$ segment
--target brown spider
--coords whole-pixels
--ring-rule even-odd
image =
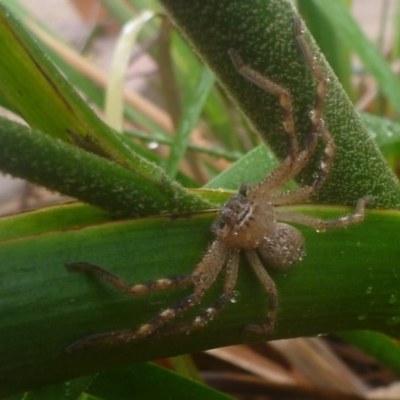
[[[148,337],[152,334],[181,331],[189,332],[206,324],[232,299],[237,278],[240,250],[244,251],[250,265],[269,296],[269,309],[265,325],[250,325],[245,328],[251,332],[269,334],[273,331],[276,318],[278,299],[276,286],[266,270],[260,258],[270,267],[278,269],[289,268],[304,256],[304,240],[301,233],[295,228],[279,221],[298,223],[322,231],[327,229],[343,227],[360,222],[364,217],[365,204],[372,198],[368,196],[358,200],[355,213],[333,220],[325,221],[309,216],[278,210],[274,207],[304,202],[320,189],[329,172],[335,150],[334,142],[324,123],[322,116],[328,83],[302,36],[301,20],[295,18],[295,37],[299,47],[317,82],[317,91],[311,118],[305,149],[300,152],[296,136],[291,96],[287,90],[264,77],[246,65],[234,50],[229,50],[229,54],[236,69],[244,78],[270,93],[278,96],[284,117],[283,126],[289,145],[289,154],[280,165],[260,183],[255,186],[244,184],[240,187],[238,194],[233,195],[221,209],[219,218],[213,225],[212,229],[216,238],[209,248],[206,254],[191,274],[186,276],[172,277],[132,286],[120,278],[98,266],[84,262],[67,263],[67,269],[74,271],[85,271],[99,276],[130,295],[136,296],[172,288],[193,286],[194,290],[192,294],[167,308],[149,322],[142,325],[135,331],[110,332],[87,337],[70,346],[70,349],[80,348],[93,343],[112,343],[120,341],[129,341]],[[225,272],[222,295],[209,308],[190,323],[169,329],[164,326],[190,308],[196,306],[224,268]],[[320,135],[325,146],[325,150],[319,173],[313,184],[293,191],[279,192],[276,191],[297,176],[313,155]]]

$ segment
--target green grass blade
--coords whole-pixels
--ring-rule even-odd
[[[330,21],[319,10],[314,4],[313,2],[305,1],[299,1],[297,5],[300,13],[304,19],[307,25],[326,58],[347,94],[351,97],[353,92],[351,78],[352,77],[350,52],[348,48],[342,44],[338,37],[338,33]],[[345,0],[339,0],[345,3],[349,2]],[[350,8],[348,4],[346,8]]]
[[[121,30],[120,36],[117,42],[114,53],[106,92],[105,115],[106,122],[113,128],[121,133],[123,128],[124,106],[124,100],[123,96],[125,79],[129,64],[132,50],[136,42],[140,31],[143,27],[155,14],[150,11],[145,11],[125,24]]]
[[[74,202],[60,205],[41,208],[33,211],[7,216],[1,218],[0,242],[7,240],[21,238],[25,236],[30,236],[49,232],[53,230],[59,230],[73,227],[74,226],[82,226],[106,222],[110,220],[110,215],[104,210],[85,204]]]
[[[40,389],[34,390],[24,394],[20,398],[20,400],[75,400],[80,399],[82,394],[94,378],[89,376],[90,377],[84,377],[70,381],[65,382],[61,384],[57,384],[45,387]]]
[[[338,336],[347,342],[357,347],[374,358],[393,370],[398,376],[400,373],[400,346],[398,340],[388,337],[388,336],[378,332],[366,331],[355,331],[351,332],[344,332],[339,334]],[[398,298],[393,297],[392,302],[397,302]],[[399,320],[399,318],[394,318],[393,323]]]
[[[354,51],[361,60],[364,66],[375,78],[381,91],[386,95],[395,110],[400,114],[400,83],[397,77],[374,44],[365,36],[360,27],[351,15],[347,7],[340,1],[333,1],[327,2],[323,0],[311,0],[315,6],[331,24],[341,39],[342,45],[348,46],[350,50]]]
[[[60,140],[54,139],[42,133],[4,119],[0,119],[0,169],[15,176],[22,177],[50,189],[79,199],[93,205],[103,208],[115,216],[124,217],[144,215],[154,215],[166,212],[176,212],[191,211],[213,208],[210,203],[187,191],[177,184],[169,184],[166,174],[158,167],[152,163],[144,170],[144,174],[134,173],[118,164],[70,145]]]
[[[125,1],[117,0],[101,0],[102,3],[113,16],[124,24],[129,22],[134,16],[133,9],[127,5]]]
[[[371,136],[378,145],[380,150],[388,161],[390,162],[400,158],[400,124],[381,117],[365,113],[360,115],[369,130]]]
[[[140,364],[136,366],[103,373],[98,376],[90,386],[86,392],[91,395],[107,400],[125,400],[132,397],[134,393],[134,400],[146,400],[150,399],[167,400],[185,400],[189,399],[194,400],[233,400],[231,397],[192,380],[183,377],[173,372],[152,364]]]
[[[172,178],[176,175],[179,165],[183,158],[188,146],[190,138],[190,135],[197,122],[206,100],[214,83],[214,74],[206,67],[204,67],[199,79],[198,83],[190,97],[186,100],[184,108],[183,107],[182,117],[178,127],[176,135],[173,140],[173,144],[171,148],[171,152],[166,164],[166,173]]]
[[[237,162],[210,181],[203,188],[214,189],[220,189],[237,190],[241,183],[247,183],[256,184],[261,181],[264,177],[278,165],[278,161],[274,155],[263,144],[258,146],[246,154]]]

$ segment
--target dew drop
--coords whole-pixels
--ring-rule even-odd
[[[159,143],[155,141],[152,141],[148,143],[147,146],[150,150],[153,150],[158,148],[159,147]]]
[[[366,291],[366,294],[371,294],[373,290],[373,287],[371,286],[369,286]]]
[[[234,291],[230,300],[231,303],[237,303],[238,299],[239,295],[240,297],[240,292],[236,291]]]

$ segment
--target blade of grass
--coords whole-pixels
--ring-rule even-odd
[[[103,373],[98,376],[89,387],[86,392],[91,395],[104,399],[123,400],[131,398],[133,393],[135,400],[146,400],[151,399],[168,400],[172,399],[177,400],[185,400],[189,399],[194,400],[233,400],[233,398],[206,386],[192,380],[187,379],[173,372],[149,363],[147,364],[140,364],[136,366]]]
[[[173,144],[171,148],[171,152],[167,161],[165,169],[167,173],[171,178],[175,177],[179,167],[179,165],[183,158],[188,146],[190,138],[190,135],[197,122],[206,100],[214,83],[214,74],[206,67],[204,67],[199,79],[198,83],[190,97],[186,100],[184,108],[183,107],[182,117],[178,127],[176,135],[173,140]]]
[[[132,49],[136,43],[139,32],[142,28],[155,14],[150,11],[145,11],[125,24],[122,28],[119,39],[118,39],[112,61],[110,76],[106,91],[105,114],[106,122],[113,128],[119,132],[122,132],[123,126],[124,106],[123,101],[124,83],[129,64]]]
[[[62,400],[74,400],[81,399],[81,395],[93,380],[95,377],[84,377],[70,381],[65,382],[61,384],[52,385],[39,389],[31,391],[15,397],[16,398],[8,399],[6,400],[55,400],[53,399]]]
[[[144,174],[138,174],[115,163],[70,145],[60,140],[54,139],[42,133],[4,119],[0,119],[0,169],[15,176],[22,177],[38,184],[103,208],[115,216],[122,217],[157,214],[165,212],[179,212],[213,208],[210,203],[187,191],[176,183],[170,184],[165,173],[153,163],[147,167]]]
[[[110,215],[104,210],[85,204],[74,202],[61,205],[40,208],[34,211],[21,213],[0,218],[1,229],[0,232],[0,242],[7,240],[21,238],[25,236],[30,236],[49,232],[53,230],[59,230],[73,227],[74,226],[82,226],[106,222],[110,220]]]
[[[243,154],[238,152],[234,152],[221,149],[214,147],[214,148],[196,145],[191,143],[187,144],[187,149],[200,153],[208,154],[209,155],[215,157],[223,158],[229,161],[238,161]],[[169,146],[173,146],[173,139],[169,136],[164,135],[160,132],[153,132],[151,136],[146,133],[142,131],[136,130],[125,130],[123,133],[129,137],[137,138],[147,142],[155,142],[161,144],[165,144]]]
[[[128,23],[134,16],[134,9],[128,5],[125,1],[117,0],[101,0],[101,2],[106,9],[118,20],[123,24]],[[145,8],[148,9],[148,6]]]
[[[338,37],[337,31],[332,24],[331,21],[326,18],[312,2],[305,1],[299,1],[297,4],[299,11],[302,16],[320,48],[346,92],[351,98],[353,93],[351,80],[352,76],[350,52],[348,48],[342,44]],[[350,7],[348,0],[338,0],[343,2],[346,8]]]
[[[347,47],[356,53],[361,60],[364,66],[374,77],[377,81],[380,89],[386,95],[396,112],[400,114],[400,83],[397,77],[376,47],[365,35],[357,23],[351,15],[347,7],[340,1],[333,1],[329,2],[318,0],[310,0],[314,5],[324,16],[334,28],[341,40],[342,45]]]
[[[400,55],[400,3],[396,1],[395,6],[395,10],[393,14],[393,18],[392,22],[393,26],[393,36],[391,50],[391,55],[390,53],[391,60],[396,60]]]
[[[198,59],[193,53],[191,49],[185,41],[177,34],[172,34],[172,58],[177,68],[177,76],[182,93],[184,98],[190,97],[194,86],[197,84],[198,76],[202,70],[202,66]],[[227,112],[226,104],[222,99],[217,89],[213,89],[210,93],[204,107],[204,111],[207,116],[207,121],[211,129],[218,136],[224,139],[224,143],[226,143],[228,148],[243,151],[244,147],[242,146],[238,137],[229,133],[234,131],[235,125]],[[159,12],[160,8],[156,1],[140,0],[135,0],[130,3],[138,10],[146,10],[151,9]],[[114,7],[118,8],[120,1],[115,1],[115,5],[113,1],[104,3],[105,5],[113,15],[122,24],[126,19],[126,14],[122,19],[122,13],[113,10],[109,4],[113,3]],[[144,40],[158,35],[155,24],[151,20],[143,33]]]
[[[377,144],[387,160],[396,159],[400,158],[400,124],[389,120],[388,119],[369,114],[363,113],[361,117],[363,121],[366,125],[369,131],[371,136]]]
[[[157,54],[156,59],[161,82],[161,90],[164,100],[165,106],[173,122],[174,128],[176,129],[180,121],[182,112],[181,97],[181,92],[173,66],[174,65],[171,52],[172,48],[171,47],[172,25],[170,19],[163,17],[158,37],[157,38]]]
[[[396,374],[400,375],[400,346],[398,340],[389,337],[379,332],[365,331],[354,331],[352,332],[343,332],[338,335],[340,338],[360,349],[393,370]],[[398,318],[393,320],[394,324]],[[397,299],[392,298],[397,301]]]
[[[237,190],[241,183],[247,183],[256,184],[262,180],[272,169],[278,165],[278,161],[271,151],[268,150],[265,145],[259,145],[245,155],[236,163],[203,186],[204,188],[213,189],[220,189]]]
[[[107,87],[107,74],[80,55],[76,50],[72,49],[64,43],[57,40],[47,34],[36,25],[29,24],[32,31],[46,45],[50,52],[54,55],[60,69],[73,80],[77,73],[87,77],[95,84],[101,88]],[[159,108],[139,94],[125,89],[124,94],[124,98],[129,107],[127,107],[126,112],[127,116],[132,120],[140,123],[152,130],[156,129],[159,130],[171,131],[172,128],[169,117]],[[101,107],[104,105],[99,100],[95,95],[89,98]],[[101,95],[100,100],[104,97],[101,90]],[[86,94],[90,95],[90,92]]]

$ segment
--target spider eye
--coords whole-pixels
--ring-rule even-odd
[[[227,226],[226,222],[221,219],[215,220],[211,227],[211,231],[216,235],[218,235],[218,232],[225,230],[226,226]]]
[[[229,223],[229,222],[234,220],[237,213],[233,210],[229,208],[225,207],[223,207],[220,212],[220,220],[225,223],[223,224]]]

